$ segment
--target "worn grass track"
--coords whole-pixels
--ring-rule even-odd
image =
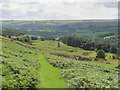
[[[39,54],[38,56],[40,64],[41,64],[41,66],[39,74],[40,75],[39,78],[40,82],[37,86],[36,84],[36,88],[66,88],[66,84],[64,80],[61,78],[60,77],[60,70],[51,66],[46,60],[46,59],[43,54]]]

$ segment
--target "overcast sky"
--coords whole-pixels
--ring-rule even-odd
[[[16,19],[37,20],[49,20],[53,19],[66,20],[73,20],[90,19],[117,19],[118,15],[118,1],[120,0],[84,0],[84,3],[83,0],[0,0],[0,15],[3,15],[0,18],[1,19]]]

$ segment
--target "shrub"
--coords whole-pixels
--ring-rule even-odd
[[[116,57],[117,56],[113,55],[113,59],[116,59]]]
[[[103,50],[99,50],[97,53],[97,54],[96,58],[100,58],[105,59],[105,52]]]
[[[33,36],[31,36],[31,40],[37,40],[38,38],[39,37]]]

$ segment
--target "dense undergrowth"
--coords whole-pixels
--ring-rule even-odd
[[[2,41],[2,55],[1,53],[2,59],[2,87],[3,89],[16,88],[16,89],[21,88],[35,88],[36,83],[37,85],[38,80],[38,76],[37,76],[39,68],[40,68],[40,64],[37,59],[37,58],[34,57],[38,54],[35,51],[31,50],[28,48],[26,48],[20,45],[16,44],[16,42],[11,42],[10,39],[6,38],[3,38]]]
[[[61,74],[62,76],[65,80],[66,81],[69,88],[118,88],[119,85],[118,80],[118,70],[116,69],[110,68],[103,66],[93,65],[82,62],[77,61],[73,60],[71,60],[63,58],[53,55],[46,55],[46,57],[48,61],[53,67],[60,68],[61,70]]]

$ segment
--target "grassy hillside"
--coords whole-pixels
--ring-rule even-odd
[[[2,84],[3,88],[11,88],[9,87],[14,88],[16,87],[21,88],[19,87],[25,88],[27,87],[34,88],[38,80],[38,75],[37,77],[34,73],[38,74],[39,69],[40,67],[40,63],[39,63],[37,58],[35,58],[37,54],[37,52],[36,52],[18,44],[16,44],[18,43],[10,40],[10,39],[3,37],[2,38],[2,48],[3,54],[0,56],[3,56],[2,61]]]
[[[106,59],[100,59],[97,61],[95,61],[96,53],[95,51],[87,51],[80,48],[71,47],[66,45],[61,42],[60,43],[60,47],[58,47],[58,41],[44,41],[34,40],[29,43],[25,43],[14,40],[9,39],[4,37],[0,37],[0,39],[2,43],[2,48],[3,54],[1,54],[2,58],[2,77],[3,81],[2,82],[3,88],[54,88],[67,88],[65,87],[74,88],[89,88],[98,87],[118,88],[118,68],[114,68],[118,66],[118,59],[114,59],[110,58],[115,54],[107,53],[106,54]],[[83,57],[80,60],[79,57]]]
[[[66,85],[64,80],[60,78],[59,70],[54,68],[50,66],[44,57],[41,52],[38,51],[31,46],[27,44],[19,42],[20,41],[12,41],[9,39],[4,37],[0,37],[2,40],[2,47],[3,54],[1,54],[2,58],[2,87],[5,88],[37,88],[35,87],[43,88],[64,87],[65,89]],[[51,83],[51,79],[52,80],[57,83]],[[54,79],[55,78],[57,79]],[[59,83],[60,82],[62,83]]]
[[[114,54],[110,53],[106,53],[106,60],[101,60],[103,59],[96,61],[95,60],[97,52],[93,51],[82,50],[84,49],[68,46],[66,45],[61,42],[60,43],[60,47],[58,47],[58,41],[36,41],[38,40],[32,42],[33,46],[40,50],[41,51],[45,53],[48,53],[54,55],[63,57],[68,58],[74,60],[78,59],[78,57],[82,57],[87,59],[83,60],[78,60],[81,62],[85,62],[91,64],[95,64],[109,67],[113,67],[113,68],[118,66],[118,59],[114,59],[112,58]]]
[[[46,57],[48,61],[53,67],[60,68],[61,70],[61,74],[63,78],[64,78],[66,82],[68,87],[71,88],[117,88],[119,87],[118,80],[118,71],[115,69],[109,67],[109,68],[104,66],[88,64],[84,62],[80,62],[73,60],[68,59],[59,57],[57,56],[51,55],[47,55]]]

